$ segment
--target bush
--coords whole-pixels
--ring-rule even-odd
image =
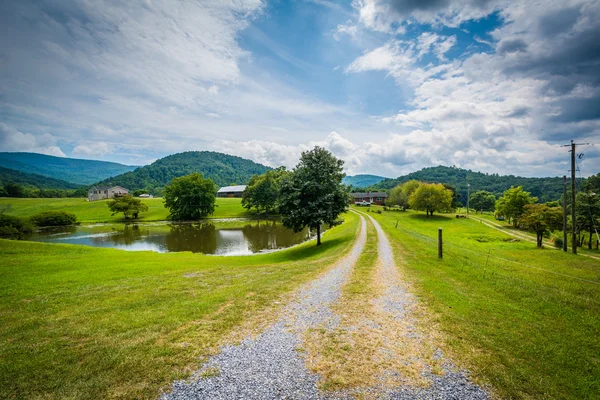
[[[19,236],[24,234],[33,233],[34,227],[28,220],[20,218],[15,216],[5,215],[0,215],[0,236]]]
[[[55,226],[74,225],[76,222],[76,217],[74,214],[63,211],[47,211],[35,215],[31,217],[31,222],[37,226],[44,227]]]
[[[377,210],[378,215],[379,214],[382,214],[382,210]]]
[[[554,246],[559,249],[562,249],[564,243],[562,238],[558,237],[557,236],[554,240]]]

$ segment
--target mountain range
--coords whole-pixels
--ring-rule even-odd
[[[145,189],[153,193],[157,193],[174,178],[190,174],[194,172],[200,172],[206,177],[211,178],[216,185],[223,186],[247,183],[253,174],[262,174],[271,168],[240,157],[209,151],[191,151],[171,155],[158,160],[149,165],[141,167],[129,172],[109,178],[98,183],[102,185],[119,185],[131,190]]]
[[[170,155],[145,166],[137,167],[103,161],[62,158],[33,153],[0,153],[0,186],[10,182],[45,189],[75,189],[93,184],[106,185],[119,185],[132,190],[145,189],[151,193],[160,194],[162,188],[174,178],[195,172],[199,172],[213,180],[217,186],[223,186],[247,183],[252,175],[263,173],[271,168],[240,157],[209,151],[192,151]],[[557,200],[562,196],[562,178],[557,177],[537,178],[528,178],[511,175],[487,174],[455,167],[438,166],[425,168],[394,179],[364,174],[344,177],[343,183],[362,190],[389,190],[397,185],[412,179],[426,182],[445,183],[454,186],[464,202],[469,192],[486,190],[498,196],[512,186],[521,186],[542,202]]]
[[[40,175],[69,182],[80,185],[89,185],[112,176],[118,175],[133,170],[138,167],[111,162],[58,157],[35,153],[19,152],[0,152],[0,167],[6,168],[27,173]]]

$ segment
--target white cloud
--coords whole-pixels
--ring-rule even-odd
[[[100,158],[105,155],[114,152],[114,146],[105,142],[89,142],[80,144],[74,147],[71,153],[73,156],[80,157]]]
[[[23,133],[10,126],[0,122],[0,147],[2,151],[19,152],[32,152],[39,153],[61,157],[65,157],[65,153],[56,144],[56,140],[51,134],[45,133],[41,135],[34,135],[27,133]]]

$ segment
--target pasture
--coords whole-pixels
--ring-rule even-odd
[[[10,204],[11,208],[5,213],[21,217],[29,217],[43,211],[60,210],[76,214],[78,222],[92,223],[109,222],[125,222],[122,214],[112,215],[107,206],[108,199],[90,202],[83,198],[0,198],[0,206]],[[253,215],[242,207],[240,198],[216,198],[216,204],[215,213],[207,218],[227,218],[248,217]],[[152,221],[167,220],[169,212],[164,206],[162,198],[141,199],[148,206],[149,210],[141,213],[137,221]]]

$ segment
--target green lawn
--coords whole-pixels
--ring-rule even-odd
[[[390,234],[403,273],[412,284],[416,293],[433,313],[446,340],[445,350],[463,365],[472,370],[479,381],[492,386],[501,398],[595,399],[600,397],[600,261],[588,257],[576,256],[551,249],[537,249],[533,243],[512,241],[512,237],[474,220],[456,219],[453,215],[438,215],[428,219],[422,212],[385,212],[381,214],[371,213]],[[437,230],[443,228],[444,258],[437,259]]]
[[[316,247],[314,241],[280,252],[246,257],[220,257],[186,253],[157,254],[150,252],[131,252],[72,245],[53,245],[0,239],[0,398],[55,399],[155,398],[175,380],[189,376],[227,333],[273,304],[276,299],[317,275],[348,250],[356,234],[358,217],[348,212],[345,223],[326,232],[321,247]]]
[[[0,198],[0,205],[10,204],[11,208],[5,213],[8,214],[23,217],[28,217],[43,211],[56,210],[60,210],[70,212],[76,215],[79,222],[115,222],[124,221],[122,213],[112,217],[107,205],[107,200],[88,202],[87,199],[79,198],[49,198],[45,199],[35,198]],[[253,215],[241,206],[241,199],[237,198],[217,198],[215,213],[209,218],[224,218],[247,217]],[[149,210],[140,214],[139,221],[149,221],[166,220],[168,216],[169,212],[164,206],[162,198],[142,199],[142,201],[148,205]]]

